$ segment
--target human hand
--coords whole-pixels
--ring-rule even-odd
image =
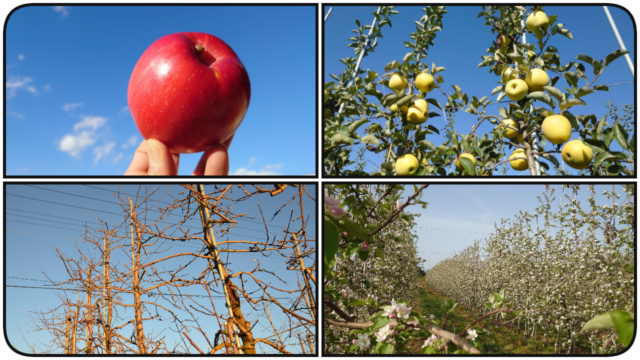
[[[142,142],[136,150],[131,163],[124,175],[154,175],[173,176],[177,175],[180,155],[171,153],[165,145],[159,141],[154,139],[150,139]],[[221,176],[228,175],[229,168],[228,153],[228,149],[233,137],[222,144],[217,144],[204,152],[192,175],[199,176]]]

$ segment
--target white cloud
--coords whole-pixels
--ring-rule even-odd
[[[92,145],[96,142],[95,131],[83,131],[76,135],[66,134],[60,142],[59,146],[59,150],[69,153],[73,157],[78,157],[81,151],[87,147]]]
[[[44,90],[46,91],[50,91],[51,89],[51,88],[50,84],[45,84],[43,87]]]
[[[14,111],[12,111],[9,115],[20,119],[24,119],[24,115],[18,113]]]
[[[251,170],[249,169],[252,163],[257,159],[251,158],[247,167],[238,169],[233,172],[232,175],[280,175],[281,173],[277,171],[279,170],[285,165],[281,164],[271,164],[264,166],[258,170]]]
[[[28,167],[24,167],[20,169],[14,171],[15,174],[26,173],[28,171]]]
[[[19,54],[18,57],[19,60],[22,61],[26,58],[24,56],[23,54]]]
[[[101,158],[102,158],[109,154],[116,144],[115,142],[110,142],[101,146],[97,146],[93,148],[94,156],[94,166],[98,166],[97,165]]]
[[[125,106],[119,110],[118,113],[120,115],[125,115],[130,113],[129,108],[128,106]]]
[[[79,102],[80,103],[72,103],[64,104],[62,107],[64,111],[69,112],[70,112],[79,107],[83,106],[83,103]]]
[[[131,146],[132,147],[136,145],[137,145],[138,141],[137,137],[135,134],[128,139],[126,143],[122,145],[122,148],[125,149]]]
[[[80,116],[84,119],[74,125],[74,131],[76,131],[87,128],[94,130],[101,128],[109,119],[104,117],[98,116]]]
[[[121,160],[124,156],[124,154],[123,153],[119,153],[117,156],[116,155],[112,161],[112,165],[114,165]]]
[[[56,12],[62,13],[61,14],[61,19],[65,18],[69,14],[67,6],[53,6],[53,10]]]
[[[13,77],[6,82],[7,97],[12,97],[16,95],[19,90],[23,90],[31,93],[34,95],[39,95],[39,94],[36,88],[29,83],[33,82],[33,78],[25,77],[23,78],[19,76]]]

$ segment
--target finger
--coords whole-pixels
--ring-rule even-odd
[[[193,173],[196,176],[223,176],[228,175],[229,168],[228,153],[225,145],[221,144],[216,144],[204,153]]]
[[[143,140],[136,150],[134,156],[130,165],[124,175],[126,176],[135,175],[147,175],[149,160],[148,162],[148,157],[145,145],[145,140]]]
[[[148,175],[177,175],[177,171],[175,159],[166,146],[159,141],[154,139],[148,139],[145,143],[148,159]]]

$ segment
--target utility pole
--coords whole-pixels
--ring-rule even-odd
[[[133,288],[134,300],[135,330],[136,342],[139,350],[139,354],[147,354],[146,350],[142,317],[142,309],[140,297],[140,290],[138,266],[141,247],[141,238],[136,216],[132,201],[128,198],[130,205],[131,231],[132,266]],[[137,241],[134,240],[134,222],[137,237]]]
[[[225,268],[223,267],[220,259],[214,232],[210,222],[210,214],[207,201],[205,197],[206,195],[202,184],[197,184],[197,190],[201,199],[199,202],[199,209],[205,234],[206,245],[209,252],[209,256],[212,256],[223,286],[226,301],[230,316],[230,320],[229,325],[237,330],[240,327],[245,327],[245,331],[242,331],[240,337],[243,341],[242,349],[240,349],[238,335],[235,335],[239,353],[255,354],[255,348],[254,339],[249,327],[250,323],[244,318],[240,305],[240,300],[238,294],[229,278]],[[240,325],[236,325],[236,320]]]
[[[609,21],[611,27],[618,42],[620,47],[622,50],[626,50],[626,48],[620,35],[617,28],[615,23],[609,11],[607,6],[603,6],[604,11]],[[631,73],[633,78],[635,76],[634,73],[634,67],[630,57],[629,54],[625,54],[624,56]]]
[[[329,17],[332,10],[332,8],[330,8],[324,18],[324,22],[326,22],[328,18]]]

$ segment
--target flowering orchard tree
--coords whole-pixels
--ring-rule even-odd
[[[574,37],[556,15],[546,14],[542,6],[481,6],[478,17],[485,19],[486,29],[497,35],[478,67],[486,67],[496,75],[496,86],[490,94],[468,95],[457,85],[452,85],[453,91],[448,94],[442,89],[444,67],[425,63],[428,53],[435,45],[437,33],[442,30],[446,8],[442,6],[428,6],[423,9],[424,15],[416,22],[416,31],[410,34],[411,42],[404,42],[409,51],[401,61],[392,60],[384,67],[384,73],[357,68],[356,57],[341,59],[346,68],[341,75],[330,75],[336,80],[325,83],[324,104],[324,173],[330,176],[360,176],[461,175],[484,176],[499,175],[501,164],[505,172],[507,164],[515,171],[528,171],[532,175],[570,175],[564,165],[575,169],[573,175],[634,175],[635,131],[631,110],[627,108],[627,115],[620,118],[612,110],[607,114],[592,114],[585,110],[587,96],[597,91],[609,91],[609,86],[596,82],[611,63],[629,52],[619,49],[599,60],[582,53],[571,61],[561,63],[561,49],[546,45],[553,36],[563,36],[569,39]],[[373,26],[357,24],[350,46],[355,48],[356,56],[375,50],[383,29],[398,12],[393,6],[382,6],[374,15],[377,21]],[[453,119],[459,110],[477,116],[477,123],[467,132],[453,128]],[[383,163],[371,173],[364,171],[364,151],[383,154]],[[443,130],[427,122],[430,118],[440,116],[441,111],[449,123]],[[435,144],[428,138],[445,130],[446,136],[442,144]],[[488,105],[500,103],[497,113],[490,113]],[[477,134],[480,126],[490,126],[482,137]],[[567,143],[573,132],[580,138]],[[533,41],[525,43],[522,39],[526,33]],[[443,105],[433,94],[442,93]],[[456,171],[446,172],[453,163]],[[357,150],[357,159],[353,160],[353,150]],[[488,97],[498,94],[495,101]]]
[[[411,308],[407,300],[417,299],[421,260],[417,253],[415,242],[418,238],[411,231],[416,215],[407,211],[408,206],[417,204],[426,208],[427,203],[420,200],[422,190],[429,185],[414,186],[415,193],[406,200],[400,200],[404,187],[398,184],[378,185],[362,185],[340,184],[326,187],[324,226],[324,311],[324,354],[365,353],[387,354],[404,352],[407,344],[412,340],[425,341],[421,353],[451,352],[466,353],[479,353],[474,344],[479,335],[471,327],[457,335],[442,329],[442,319],[426,318]],[[452,312],[456,304],[452,302],[448,304]]]
[[[504,288],[512,302],[509,306],[516,318],[505,323],[522,331],[523,338],[535,338],[541,334],[545,343],[553,342],[557,353],[575,353],[577,346],[594,354],[607,354],[619,352],[628,346],[633,335],[634,300],[635,226],[635,185],[624,185],[624,194],[617,194],[612,190],[603,192],[610,204],[597,204],[595,198],[595,188],[591,185],[586,186],[591,195],[588,199],[588,208],[583,209],[575,197],[581,189],[579,185],[566,185],[573,193],[560,198],[557,211],[552,211],[555,199],[553,189],[548,189],[539,197],[540,205],[534,214],[522,212],[511,220],[502,220],[493,233],[483,244],[478,243],[439,263],[425,274],[424,285],[438,291],[473,309],[489,312],[493,305],[486,303],[486,297]],[[626,330],[620,333],[614,330],[621,323]],[[605,313],[592,322],[588,320]]]

